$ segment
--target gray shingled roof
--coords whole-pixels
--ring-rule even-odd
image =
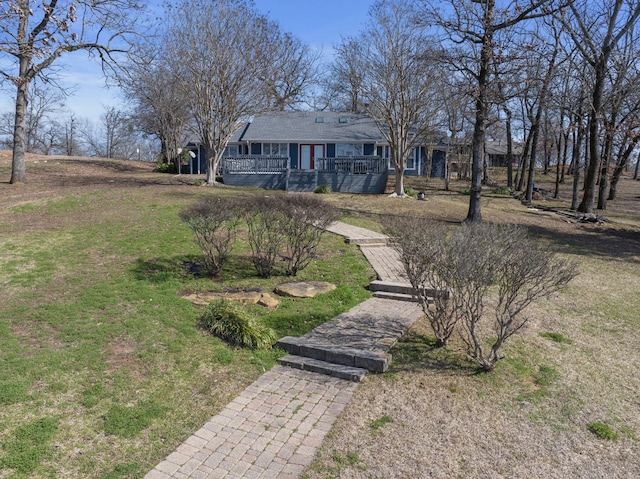
[[[346,113],[328,112],[285,111],[266,113],[255,117],[242,136],[239,141],[262,142],[298,142],[311,141],[334,142],[380,142],[384,141],[373,119],[367,116]],[[324,122],[318,122],[316,118],[322,118]],[[341,118],[346,118],[346,122],[340,122]]]

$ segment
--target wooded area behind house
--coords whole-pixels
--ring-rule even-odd
[[[480,194],[488,178],[486,146],[488,140],[505,142],[509,184],[530,202],[538,172],[556,174],[556,197],[560,183],[574,182],[572,208],[585,212],[606,208],[615,199],[621,175],[626,171],[638,178],[640,130],[640,80],[638,59],[640,0],[530,0],[524,1],[474,0],[378,0],[372,6],[360,33],[343,38],[328,61],[246,0],[184,0],[161,11],[129,0],[43,2],[12,0],[0,6],[0,81],[16,97],[15,110],[1,113],[0,135],[3,146],[13,148],[12,184],[27,181],[24,153],[96,155],[112,158],[144,159],[180,165],[187,141],[197,141],[207,151],[207,184],[216,183],[216,172],[230,138],[250,117],[267,111],[292,109],[325,110],[365,113],[373,117],[389,146],[398,197],[404,195],[403,176],[412,148],[427,138],[444,133],[451,145],[468,145],[464,154],[470,156],[470,200],[467,222],[481,222]],[[108,107],[97,125],[64,108],[64,96],[57,84],[56,61],[81,49],[100,59],[106,75],[123,90],[122,108]],[[523,152],[513,161],[516,144]]]

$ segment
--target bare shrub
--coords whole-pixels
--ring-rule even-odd
[[[284,201],[281,196],[270,196],[266,197],[255,197],[248,203],[245,212],[245,218],[248,228],[248,240],[252,253],[252,261],[259,277],[267,278],[273,275],[282,244],[285,239],[284,228],[286,221],[283,205]]]
[[[221,273],[223,267],[227,261],[232,250],[240,217],[241,205],[237,199],[231,198],[210,197],[202,200],[179,213],[180,216],[194,232],[196,242],[202,250],[205,269],[212,278]]]
[[[396,217],[386,220],[386,231],[393,237],[410,282],[436,337],[437,345],[446,347],[453,331],[457,329],[470,357],[485,371],[492,371],[500,357],[499,352],[505,341],[523,327],[529,319],[522,313],[534,300],[551,295],[569,282],[577,273],[575,265],[558,257],[548,246],[530,237],[523,227],[482,224],[464,225],[449,235],[446,226],[424,219]],[[495,305],[493,315],[485,311],[488,304]],[[493,316],[493,328],[487,327],[488,316]],[[487,338],[487,331],[493,331],[495,339]]]
[[[453,306],[457,305],[450,300],[451,281],[445,272],[446,260],[446,242],[448,228],[443,224],[423,218],[414,218],[398,216],[386,218],[385,223],[385,232],[394,239],[394,245],[399,254],[410,282],[414,290],[419,303],[432,328],[436,338],[437,347],[447,346],[450,337],[454,331],[459,315]]]
[[[465,225],[452,235],[448,243],[449,259],[448,267],[453,289],[452,301],[458,305],[454,308],[460,312],[461,325],[459,331],[469,356],[485,371],[492,371],[500,357],[499,351],[506,340],[521,329],[529,319],[522,313],[534,300],[551,295],[569,282],[577,273],[575,265],[558,257],[548,246],[530,237],[524,228],[516,226],[485,225]],[[496,296],[493,325],[494,340],[484,337],[481,325],[486,318],[484,312],[490,293]]]
[[[315,255],[316,249],[327,226],[338,218],[339,214],[335,207],[314,196],[302,194],[289,194],[283,198],[282,205],[284,214],[283,225],[285,257],[287,261],[286,273],[295,276],[301,270],[307,267]]]

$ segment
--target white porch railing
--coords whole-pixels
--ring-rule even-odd
[[[387,160],[377,156],[349,156],[330,158],[315,158],[315,169],[347,174],[379,174],[387,172]]]
[[[223,172],[228,173],[260,174],[273,173],[279,173],[288,169],[290,158],[276,155],[245,155],[236,157],[227,157],[223,158]]]

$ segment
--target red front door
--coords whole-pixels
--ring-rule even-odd
[[[324,158],[324,145],[316,144],[300,144],[300,152],[299,169],[316,169],[316,158]]]

